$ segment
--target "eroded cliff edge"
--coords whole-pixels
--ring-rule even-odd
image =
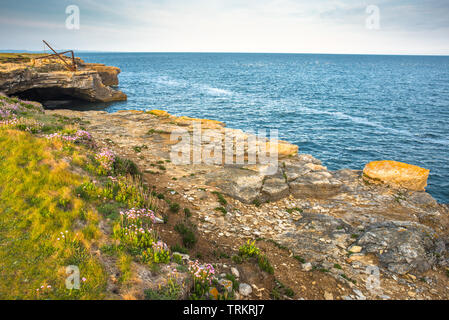
[[[107,102],[124,100],[128,99],[125,93],[109,87],[118,85],[118,76],[120,69],[116,67],[106,66],[102,64],[86,63],[82,60],[76,57],[77,72],[68,70],[64,62],[56,57],[41,59],[43,55],[35,54],[0,54],[0,92],[25,98],[31,100],[45,101],[49,100],[74,99],[95,102]],[[71,63],[70,58],[64,58],[67,63]]]

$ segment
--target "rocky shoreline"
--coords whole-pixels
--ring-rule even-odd
[[[132,159],[144,173],[145,180],[149,185],[169,191],[180,202],[192,207],[199,232],[219,243],[237,246],[237,239],[270,239],[290,252],[291,256],[301,257],[302,271],[319,270],[327,272],[359,291],[360,295],[342,295],[348,299],[364,297],[374,299],[389,297],[402,298],[434,298],[436,283],[440,285],[437,296],[442,299],[448,295],[448,279],[446,274],[449,263],[447,249],[449,244],[448,237],[449,209],[444,205],[440,205],[426,192],[413,190],[369,178],[360,171],[347,169],[335,171],[330,171],[311,155],[297,153],[295,147],[280,155],[279,171],[275,175],[263,176],[263,165],[176,165],[170,162],[170,150],[173,144],[170,140],[170,132],[181,127],[192,130],[189,123],[191,119],[183,117],[179,120],[161,111],[122,111],[115,113],[91,111],[52,110],[49,114],[82,119],[84,127],[108,148],[113,150],[121,156]],[[366,290],[367,272],[373,265],[380,274],[382,293]],[[223,125],[212,122],[205,131],[215,130],[224,131]],[[226,205],[217,200],[215,193],[225,194]],[[426,180],[428,173],[425,169],[421,178]],[[409,181],[417,181],[414,175]],[[406,288],[397,284],[402,281]],[[406,297],[402,292],[408,289]]]
[[[220,121],[173,116],[162,110],[142,111],[127,110],[111,113],[100,111],[61,110],[45,110],[45,115],[65,119],[90,133],[100,148],[106,148],[122,158],[132,160],[143,174],[143,183],[157,194],[169,194],[172,200],[188,210],[199,234],[218,249],[236,252],[240,245],[251,239],[257,240],[273,265],[275,276],[294,290],[294,296],[298,299],[449,299],[449,207],[436,202],[425,190],[429,172],[425,169],[393,161],[383,161],[367,164],[364,171],[345,169],[331,172],[319,160],[308,154],[301,154],[297,146],[284,141],[259,140],[256,145],[257,152],[275,145],[277,157],[275,174],[267,174],[267,165],[261,162],[237,164],[207,163],[177,164],[172,161],[171,152],[178,141],[172,139],[172,133],[180,130],[190,135],[195,132],[195,123],[201,123],[200,134],[206,137],[199,146],[201,153],[221,146],[227,134],[243,141],[252,137],[243,131],[228,128]],[[90,101],[110,101],[126,99],[126,95],[109,87],[117,84],[118,68],[95,64],[86,64],[78,59],[79,72],[67,72],[60,62],[17,58],[0,63],[0,90],[9,95],[53,96],[64,95]],[[271,296],[264,289],[267,282],[265,274],[254,274],[248,265],[226,259],[216,263],[217,270],[237,274],[251,286],[247,297],[267,299]],[[143,283],[151,283],[151,272],[143,268],[138,276]],[[168,203],[161,203],[160,212],[169,211]],[[250,155],[246,146],[243,151],[246,161]],[[103,232],[110,233],[106,223]]]

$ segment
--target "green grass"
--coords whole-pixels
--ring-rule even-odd
[[[185,224],[183,223],[177,223],[174,228],[176,232],[177,232],[181,235],[182,239],[183,245],[188,248],[191,248],[196,244],[197,240],[195,235],[192,229]]]
[[[169,206],[170,211],[174,213],[177,213],[180,209],[180,205],[177,203],[171,203]]]
[[[346,280],[352,282],[354,284],[358,283],[357,282],[356,280],[350,278],[345,274],[341,274],[340,276]]]
[[[284,295],[291,298],[292,298],[295,296],[295,292],[290,288],[286,286],[281,282],[279,280],[275,279],[275,286],[272,290],[270,294],[271,298],[274,300],[281,300],[283,294]]]
[[[188,208],[184,208],[184,213],[186,218],[190,218],[192,215],[191,210]]]
[[[163,130],[151,129],[147,132],[148,135],[159,134],[169,134],[169,132]]]
[[[301,263],[303,264],[307,261],[305,259],[300,256],[296,255],[294,255],[293,258],[297,260]]]
[[[274,274],[274,269],[270,263],[268,259],[265,255],[259,255],[258,260],[258,264],[261,270],[262,270],[270,274]]]
[[[295,207],[293,208],[289,208],[285,210],[290,214],[291,214],[295,211],[300,212],[298,213],[302,213],[303,211],[302,209]]]
[[[182,292],[180,285],[174,280],[173,279],[169,279],[166,285],[161,287],[160,288],[156,290],[152,289],[146,289],[144,292],[145,296],[147,300],[177,300],[179,299]]]
[[[119,213],[121,208],[121,205],[115,202],[110,202],[112,203],[103,203],[97,206],[97,211],[101,214],[106,218],[108,218],[112,220],[117,220],[121,217]]]
[[[124,159],[116,156],[116,160],[114,164],[114,170],[115,174],[120,175],[125,175],[129,174],[133,176],[137,176],[141,174],[136,164],[132,161],[128,159]]]
[[[243,258],[239,255],[233,255],[231,258],[234,263],[239,264],[243,263]]]
[[[213,210],[215,210],[220,212],[224,215],[228,214],[227,213],[227,210],[223,207],[218,207]]]
[[[216,195],[218,199],[218,201],[222,206],[226,206],[227,205],[227,201],[222,194],[216,191],[213,191],[215,192],[211,192]]]
[[[288,247],[285,246],[280,244],[274,240],[272,239],[265,239],[265,241],[269,242],[276,246],[277,248],[288,251],[289,250]]]
[[[260,207],[261,203],[259,199],[256,199],[252,201],[252,204],[256,206],[256,207]]]
[[[188,249],[179,245],[180,244],[177,244],[173,246],[172,245],[171,250],[172,252],[176,252],[184,254],[188,254]]]
[[[103,298],[106,285],[106,275],[102,266],[89,252],[89,248],[99,232],[97,225],[99,219],[98,215],[87,207],[85,202],[74,195],[73,186],[78,185],[82,182],[82,177],[71,172],[67,163],[63,161],[60,153],[50,142],[35,137],[28,133],[14,130],[0,130],[0,204],[0,268],[2,276],[0,278],[0,299],[96,299]],[[65,286],[66,275],[65,270],[69,264],[76,264],[80,270],[80,276],[88,279],[80,285],[82,290],[68,290]],[[38,294],[36,289],[50,284],[51,289]],[[85,223],[78,224],[79,220]]]

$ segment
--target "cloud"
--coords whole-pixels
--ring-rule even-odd
[[[317,0],[311,1],[289,0],[132,0],[128,1],[114,0],[105,1],[91,0],[49,0],[43,3],[35,0],[24,0],[8,1],[0,0],[2,11],[0,15],[0,49],[13,48],[33,49],[40,48],[40,40],[45,36],[51,41],[57,42],[60,47],[89,50],[136,51],[218,51],[283,52],[390,53],[394,52],[409,53],[449,53],[448,39],[449,31],[449,3],[444,0],[419,1],[415,0]],[[70,4],[78,4],[81,14],[81,30],[65,30],[65,7]],[[375,4],[380,8],[381,30],[372,31],[365,28],[366,9],[368,4]]]

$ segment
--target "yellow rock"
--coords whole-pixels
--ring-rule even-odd
[[[186,116],[182,116],[175,119],[174,118],[174,123],[178,125],[185,126],[189,126],[193,124],[193,122],[198,122],[201,124],[201,128],[204,129],[219,129],[225,127],[225,123],[215,120],[205,119],[191,118]]]
[[[325,291],[324,294],[324,299],[327,300],[334,300],[334,298],[332,294],[333,293],[331,293],[327,291]]]
[[[351,247],[350,248],[349,250],[354,253],[360,253],[362,251],[362,247],[355,245]]]
[[[366,265],[372,265],[374,262],[372,258],[363,254],[358,253],[360,254],[355,253],[355,254],[350,255],[346,260],[347,263],[352,263],[353,261],[357,261],[362,263]]]
[[[159,117],[170,117],[171,115],[167,112],[163,110],[158,110],[154,109],[156,110],[152,110],[147,113],[149,113]]]
[[[140,110],[139,110],[118,110],[117,113],[132,113],[139,114],[144,112]]]
[[[307,163],[305,166],[311,170],[314,171],[325,171],[328,169],[325,166],[319,165],[312,163]]]
[[[277,142],[278,155],[279,157],[288,156],[292,156],[298,154],[298,146],[296,145],[291,144],[285,141],[279,140]],[[271,142],[267,142],[266,145],[266,150],[268,153],[271,149]],[[276,145],[276,142],[274,142],[274,145]]]
[[[390,160],[385,160],[383,161],[376,161],[368,163],[363,170],[363,176],[366,181],[371,182],[379,182],[387,184],[393,187],[400,187],[416,191],[425,191],[430,170],[422,168],[417,166]]]

